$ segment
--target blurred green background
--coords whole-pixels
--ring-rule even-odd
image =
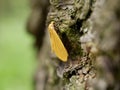
[[[30,9],[29,0],[0,0],[0,90],[32,90],[33,85],[32,81],[35,68],[35,52],[33,47],[33,43],[34,41],[33,37],[28,34],[25,29],[26,29],[26,24],[28,17],[30,13]]]

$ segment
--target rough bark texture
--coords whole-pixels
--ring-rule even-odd
[[[35,90],[91,90],[120,90],[120,49],[119,45],[120,43],[120,9],[119,5],[120,1],[118,0],[49,0],[34,0],[34,2],[32,2],[32,11],[28,24],[28,30],[35,36],[36,40],[36,45],[38,48],[38,64],[39,62],[38,69],[35,75]],[[52,21],[54,21],[54,26],[56,31],[59,35],[67,50],[69,54],[68,61],[65,63],[62,62],[56,57],[51,53],[49,39],[47,29],[48,24]]]

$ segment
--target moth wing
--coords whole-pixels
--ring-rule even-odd
[[[65,61],[63,62],[67,61],[68,54],[67,51],[62,42],[55,30],[54,27],[53,23],[55,22],[51,22],[48,27],[48,29],[50,34],[50,38],[51,46],[52,50],[60,60]]]
[[[66,61],[67,61],[68,54],[67,51],[62,42],[58,35],[54,29],[50,29],[49,32],[50,32],[50,36],[51,46],[53,51],[59,59],[65,62]]]

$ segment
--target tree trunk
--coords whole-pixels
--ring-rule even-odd
[[[119,68],[120,60],[120,46],[119,48],[120,40],[120,8],[119,6],[120,0],[49,0],[32,0],[32,5],[31,3],[32,8],[32,12],[30,17],[28,21],[28,31],[34,35],[36,39],[36,44],[35,44],[38,50],[38,64],[39,62],[38,68],[36,71],[34,82],[35,90],[91,90],[120,90],[120,66]],[[47,28],[51,21],[55,22],[54,23],[54,26],[56,31],[63,43],[69,55],[67,62],[63,62],[61,61],[55,56],[51,53],[50,40]]]

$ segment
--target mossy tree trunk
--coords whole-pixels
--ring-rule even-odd
[[[120,90],[120,49],[119,44],[120,46],[120,7],[119,5],[120,1],[118,0],[49,0],[34,0],[36,1],[31,1],[32,11],[31,15],[28,22],[28,31],[34,35],[36,39],[35,45],[36,45],[38,53],[38,64],[39,62],[38,68],[36,72],[34,82],[35,80],[35,90],[91,90]],[[69,54],[68,61],[66,62],[62,62],[56,57],[51,53],[48,31],[47,29],[48,25],[51,21],[54,21],[54,26],[56,31],[60,37]]]

